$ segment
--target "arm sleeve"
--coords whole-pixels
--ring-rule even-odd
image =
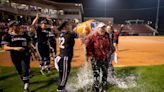
[[[7,34],[2,37],[2,41],[1,44],[4,45],[5,44],[10,45],[11,39],[11,38],[9,34]]]
[[[93,58],[94,54],[93,41],[92,36],[88,36],[88,38],[87,36],[85,40],[86,50],[86,54],[88,57],[92,56]]]
[[[78,34],[75,32],[71,32],[73,38],[78,38]]]

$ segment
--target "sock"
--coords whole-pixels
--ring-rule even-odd
[[[29,87],[29,83],[25,83],[24,85],[24,89],[28,89]]]

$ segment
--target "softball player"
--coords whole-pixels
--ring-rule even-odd
[[[20,78],[24,83],[24,92],[29,92],[29,78],[30,72],[29,74],[30,62],[30,55],[29,51],[31,43],[30,37],[26,33],[19,31],[21,30],[20,27],[19,23],[16,21],[11,21],[9,24],[9,31],[10,33],[5,35],[2,42],[4,50],[10,51],[11,58],[14,65],[15,66],[18,73],[20,77]]]
[[[40,63],[41,69],[40,71],[42,75],[45,75],[44,71],[49,72],[50,70],[50,49],[49,45],[50,47],[49,40],[49,34],[50,28],[48,28],[48,22],[46,20],[42,20],[44,21],[41,21],[41,26],[37,26],[36,30],[37,36],[36,50],[38,53]],[[37,22],[39,17],[38,14],[37,15],[32,24],[32,25],[36,25]]]
[[[49,41],[51,48],[52,46],[51,51],[51,55],[53,58],[54,59],[56,56],[57,51],[56,48],[56,32],[55,34],[56,29],[55,31],[52,27],[52,29],[49,33]],[[53,61],[54,60],[52,60],[52,61]]]
[[[124,25],[122,23],[121,28],[120,30],[114,29],[114,45],[117,53],[118,51],[118,46],[120,33],[122,32]]]
[[[108,62],[109,62],[108,75],[109,77],[113,77],[111,76],[115,73],[114,68],[112,63],[113,59],[113,54],[115,50],[114,43],[114,33],[113,26],[112,25],[108,25],[107,28],[107,32],[109,35],[109,41],[111,45],[110,48],[111,49],[109,53]]]
[[[59,61],[57,63],[59,67],[59,74],[58,85],[57,92],[65,92],[65,87],[68,77],[69,74],[71,69],[71,62],[73,55],[73,48],[75,43],[74,39],[77,37],[76,33],[68,31],[71,30],[69,23],[66,20],[58,29],[62,32],[59,35],[59,41],[60,55],[57,57],[60,57]]]

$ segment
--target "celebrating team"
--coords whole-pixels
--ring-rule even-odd
[[[29,92],[30,68],[30,59],[31,49],[37,50],[36,51],[41,69],[40,71],[42,75],[45,75],[45,73],[49,73],[50,71],[51,52],[53,52],[52,57],[54,60],[59,72],[58,85],[57,92],[66,92],[65,86],[67,82],[68,77],[71,70],[71,63],[73,56],[73,49],[75,42],[75,38],[78,38],[78,33],[74,32],[71,24],[70,21],[65,21],[58,27],[58,31],[53,31],[54,26],[55,27],[50,19],[46,19],[41,21],[40,24],[38,23],[39,15],[37,14],[31,26],[35,30],[31,31],[25,32],[21,30],[21,26],[19,22],[17,21],[11,21],[8,25],[9,29],[8,34],[4,35],[2,41],[3,46],[4,50],[10,51],[11,58],[13,63],[16,68],[17,72],[24,84],[24,92]],[[114,43],[118,44],[118,38],[120,32],[115,33],[113,28],[111,24],[107,25],[101,22],[98,22],[96,28],[89,35],[85,36],[85,40],[84,42],[86,46],[86,51],[87,61],[90,62],[93,70],[94,81],[92,91],[95,92],[106,92],[108,87],[107,86],[107,79],[109,67],[112,67],[112,71],[114,71],[112,66],[111,59],[112,54],[115,50]],[[58,36],[59,42],[60,53],[58,57],[56,54],[56,36]],[[32,39],[31,34],[29,37],[29,33],[35,33],[36,39]],[[102,83],[100,83],[100,71],[102,71]],[[117,35],[117,37],[114,36]]]

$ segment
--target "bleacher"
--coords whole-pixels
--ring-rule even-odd
[[[151,36],[155,34],[153,33],[158,33],[155,29],[150,26],[146,24],[128,24],[124,25],[124,27],[122,31],[122,35],[128,35],[133,36],[131,35],[140,36]],[[117,24],[113,26],[115,27],[114,28],[118,30],[122,29],[121,28],[121,26]]]

